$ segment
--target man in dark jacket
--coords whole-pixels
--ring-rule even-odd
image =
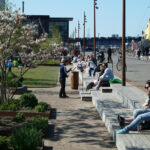
[[[61,87],[60,89],[59,96],[61,98],[65,98],[69,97],[67,96],[65,91],[66,79],[68,77],[67,73],[71,71],[71,70],[70,68],[67,72],[66,65],[68,65],[68,60],[62,60],[62,65],[60,67],[60,78],[59,79]]]

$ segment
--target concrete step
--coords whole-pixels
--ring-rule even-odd
[[[102,93],[112,93],[113,89],[112,91],[112,87],[101,87],[102,89]]]
[[[92,101],[92,97],[91,94],[81,94],[81,100],[84,101]]]

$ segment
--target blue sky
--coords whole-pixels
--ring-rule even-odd
[[[25,13],[27,14],[42,15],[49,15],[52,17],[73,17],[74,19],[70,24],[70,36],[73,31],[75,27],[77,27],[78,20],[80,21],[81,27],[80,35],[82,38],[83,34],[83,25],[82,27],[83,21],[83,13],[85,10],[87,17],[86,32],[86,36],[88,36],[92,37],[93,35],[93,0],[24,0],[25,2]],[[113,34],[119,34],[121,37],[122,31],[122,0],[98,0],[98,4],[99,10],[97,10],[96,15],[97,20],[96,21],[96,32],[98,37],[98,33],[100,33],[100,36],[106,36],[104,37],[110,36]],[[126,18],[127,18],[126,22],[127,28],[126,26],[127,36],[134,36],[141,35],[143,29],[144,31],[145,29],[148,21],[150,17],[150,0],[126,0],[127,4],[126,6],[127,8]],[[22,2],[22,0],[9,0],[15,4],[16,4],[16,8],[21,8]]]

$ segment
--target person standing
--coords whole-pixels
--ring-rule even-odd
[[[109,47],[107,52],[108,56],[108,63],[111,62],[112,62],[112,57],[111,59],[112,53],[111,47],[110,49]]]
[[[61,87],[60,89],[59,96],[61,98],[68,98],[68,96],[67,96],[65,91],[66,79],[68,77],[67,73],[69,73],[72,69],[71,68],[67,71],[66,67],[68,64],[68,60],[63,59],[61,62],[62,62],[61,66],[60,67],[60,75],[59,79]]]
[[[139,48],[137,52],[138,58],[140,61],[141,51]]]

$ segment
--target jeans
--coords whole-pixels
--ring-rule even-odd
[[[92,73],[92,72],[94,69],[93,68],[89,68],[88,74],[89,74],[90,77]]]
[[[94,77],[97,71],[97,67],[95,68],[89,68],[89,69],[88,73],[90,77],[91,76],[93,71],[93,75]]]
[[[61,87],[60,89],[59,96],[62,97],[62,96],[66,96],[65,88],[66,80],[65,78],[61,78],[59,79]]]
[[[95,68],[94,69],[93,76],[95,76],[96,72],[100,72],[100,70],[98,66]]]
[[[143,122],[144,121],[150,121],[150,109],[139,109],[135,111],[134,114],[134,119],[129,125],[124,128],[125,131],[135,130],[139,124]]]

